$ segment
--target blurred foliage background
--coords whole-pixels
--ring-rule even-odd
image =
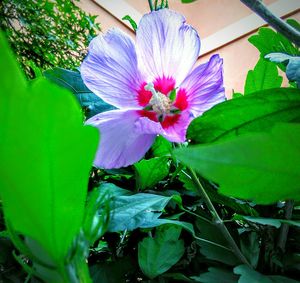
[[[89,15],[76,6],[74,1],[66,0],[2,0],[0,3],[0,29],[5,31],[9,42],[28,78],[34,78],[37,73],[52,67],[60,67],[73,70],[78,67],[86,54],[88,44],[91,40],[100,30],[100,25],[95,22],[96,16]]]

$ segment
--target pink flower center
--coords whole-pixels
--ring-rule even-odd
[[[139,104],[145,108],[138,112],[142,117],[146,117],[156,122],[160,122],[163,128],[167,128],[172,126],[176,124],[181,116],[181,112],[188,108],[187,94],[184,88],[175,89],[175,80],[171,77],[163,77],[161,78],[156,78],[153,83],[149,83],[143,82],[140,86],[137,97]]]

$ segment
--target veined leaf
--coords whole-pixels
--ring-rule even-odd
[[[257,92],[247,96],[226,101],[217,105],[206,112],[201,116],[193,120],[188,129],[188,138],[195,143],[206,143],[223,140],[251,132],[256,132],[269,130],[278,122],[300,122],[300,90],[288,88],[277,88]]]
[[[134,164],[135,169],[136,171],[136,175],[137,187],[140,189],[151,188],[168,175],[169,171],[168,157],[156,157],[158,158],[153,158],[148,160],[144,160],[144,159]]]
[[[281,200],[289,199],[300,200],[299,181],[300,183],[300,149],[299,145],[300,135],[300,124],[279,124],[273,128],[271,133],[254,133],[207,145],[200,145],[183,149],[177,149],[174,153],[179,159],[196,170],[203,176],[210,180],[214,181],[220,185],[220,193],[230,196],[254,201],[261,204],[269,204]]]
[[[267,89],[278,88],[281,86],[282,81],[282,77],[278,75],[278,70],[276,64],[269,62],[262,58],[258,61],[258,62],[253,70],[248,71],[248,72],[244,89],[244,95]]]
[[[183,240],[178,240],[181,232],[181,228],[177,226],[170,225],[166,225],[158,228],[157,229],[155,238],[149,237],[145,238],[138,246],[138,261],[142,271],[146,275],[151,279],[165,272],[171,268],[182,256],[184,252],[184,244]]]
[[[1,67],[0,86],[1,90],[0,103],[0,194],[3,201],[3,206],[6,219],[16,231],[36,241],[49,255],[57,263],[63,263],[73,240],[79,231],[83,220],[88,178],[98,141],[98,131],[91,127],[83,126],[82,112],[72,94],[44,79],[38,79],[32,83],[26,82],[17,65],[3,36],[0,35],[1,52],[0,57]]]

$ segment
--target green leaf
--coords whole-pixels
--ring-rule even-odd
[[[168,141],[168,140],[161,136],[158,136],[155,140],[155,141],[151,148],[154,156],[157,157],[167,156],[171,156],[172,147],[172,143]]]
[[[240,245],[242,254],[245,256],[253,268],[256,268],[257,266],[260,254],[260,239],[259,235],[255,232],[243,232],[240,236]]]
[[[83,119],[81,109],[72,95],[67,91],[56,86],[42,78],[30,83],[25,81],[2,35],[0,35],[0,50],[1,71],[0,82],[1,92],[6,94],[0,96],[0,194],[6,219],[16,231],[37,241],[55,262],[62,264],[75,237],[79,231],[83,220],[88,178],[98,141],[98,131],[91,127],[83,126]]]
[[[156,157],[158,158],[153,158],[148,160],[144,160],[144,159],[134,164],[135,170],[136,170],[136,174],[137,188],[142,189],[151,188],[156,185],[159,181],[163,180],[168,174],[169,172],[169,168],[168,157]]]
[[[255,223],[263,225],[267,225],[272,226],[278,228],[281,226],[281,223],[279,219],[270,218],[256,217],[247,216],[239,215],[235,215],[234,218],[236,220],[241,220],[241,219],[249,221]]]
[[[44,76],[51,81],[71,91],[76,97],[81,106],[86,110],[85,113],[86,117],[89,118],[99,113],[110,110],[115,109],[112,105],[106,103],[87,88],[84,83],[79,72],[68,70],[61,68],[52,68],[54,69],[49,69],[44,72]]]
[[[237,213],[249,214],[252,216],[257,216],[258,212],[253,208],[246,203],[244,203],[231,197],[229,197],[219,194],[218,190],[209,186],[205,186],[205,190],[212,202],[219,203],[219,204],[227,206],[231,208]],[[193,181],[192,181],[190,176],[185,173],[181,172],[179,176],[179,180],[183,183],[185,188],[192,191],[197,192],[197,189]]]
[[[94,283],[109,283],[126,282],[126,275],[128,275],[128,273],[133,273],[137,267],[136,268],[135,263],[132,259],[128,257],[124,257],[116,261],[109,261],[102,263],[96,264],[91,266],[90,271],[92,279]]]
[[[281,86],[282,82],[282,77],[278,75],[278,71],[277,67],[274,63],[266,61],[265,59],[261,58],[258,62],[253,70],[248,71],[248,72],[244,89],[244,95],[267,89],[278,88]]]
[[[300,31],[300,23],[294,19],[287,19],[287,23],[299,31]]]
[[[208,272],[200,274],[201,275],[197,276],[190,277],[197,282],[206,283],[220,283],[220,279],[222,283],[236,283],[238,280],[238,276],[236,275],[230,270],[220,268],[210,267],[209,269],[208,267]]]
[[[131,16],[127,15],[123,17],[122,20],[126,20],[129,21],[130,24],[134,31],[138,30],[137,29],[137,25],[135,21],[133,20]]]
[[[273,128],[271,133],[254,133],[234,138],[229,140],[206,145],[201,145],[183,149],[177,149],[174,153],[179,159],[196,170],[202,175],[220,185],[220,192],[226,195],[249,200],[249,199],[261,204],[269,204],[280,200],[291,199],[300,200],[299,184],[300,180],[300,150],[299,146],[300,132],[300,124],[279,124]]]
[[[259,29],[258,34],[252,36],[248,39],[250,43],[252,43],[260,52],[262,57],[270,53],[277,52],[286,53],[292,55],[299,55],[299,51],[289,40],[279,33],[278,33],[271,29],[269,28],[263,27]]]
[[[204,221],[200,219],[197,219],[196,225],[199,231],[200,231],[200,235],[197,235],[200,239],[197,240],[197,244],[201,247],[200,250],[201,254],[202,254],[209,259],[224,263],[225,264],[230,266],[234,266],[240,263],[239,259],[235,255],[232,251],[227,241],[220,232],[220,230],[216,226],[211,223]]]
[[[234,218],[236,220],[241,220],[241,219],[256,223],[258,224],[265,225],[273,226],[279,229],[282,223],[286,223],[286,224],[298,227],[300,227],[300,221],[289,220],[281,219],[270,218],[256,217],[239,215],[235,215]]]
[[[269,130],[278,122],[300,122],[300,91],[296,89],[284,88],[277,88],[268,90],[260,91],[247,96],[235,99],[229,100],[217,105],[203,114],[203,115],[193,120],[188,129],[188,138],[195,143],[206,143],[223,140],[251,132],[256,132]]]
[[[167,197],[151,194],[147,194],[142,193],[128,196],[117,196],[111,200],[110,220],[108,228],[108,231],[113,232],[117,232],[126,230],[130,231],[140,227],[140,228],[144,228],[153,227],[161,224],[156,222],[158,218],[162,213],[162,211],[169,201],[170,201],[171,197]],[[100,209],[99,213],[101,214],[104,212]]]
[[[239,279],[238,283],[250,283],[248,282],[255,283],[298,283],[300,282],[283,276],[266,276],[252,269],[245,265],[240,265],[234,268],[234,273],[240,275],[240,279]]]
[[[99,187],[95,189],[89,193],[87,202],[85,210],[85,215],[83,225],[83,229],[85,237],[89,242],[91,247],[97,239],[98,240],[105,232],[108,226],[109,217],[110,213],[109,208],[109,196],[105,195]],[[97,212],[101,209],[102,213],[100,214]]]
[[[181,228],[176,226],[170,225],[172,226],[167,225],[157,228],[156,234],[155,238],[148,237],[138,244],[138,259],[139,265],[144,274],[150,278],[154,278],[170,269],[173,265],[177,263],[184,253],[184,244],[183,240],[178,240],[181,232]]]

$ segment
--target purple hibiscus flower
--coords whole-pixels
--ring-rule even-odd
[[[143,16],[136,32],[136,45],[128,35],[117,29],[112,29],[104,35],[100,35],[93,39],[89,46],[89,52],[81,67],[81,75],[88,88],[105,101],[119,109],[97,114],[85,123],[98,127],[101,133],[99,148],[94,163],[97,167],[108,168],[118,168],[130,165],[140,160],[151,146],[157,135],[161,135],[172,142],[184,142],[186,138],[186,131],[191,120],[225,99],[222,74],[222,59],[217,55],[212,56],[208,62],[193,68],[199,54],[200,42],[197,32],[190,26],[186,24],[183,16],[169,9],[162,9]]]

